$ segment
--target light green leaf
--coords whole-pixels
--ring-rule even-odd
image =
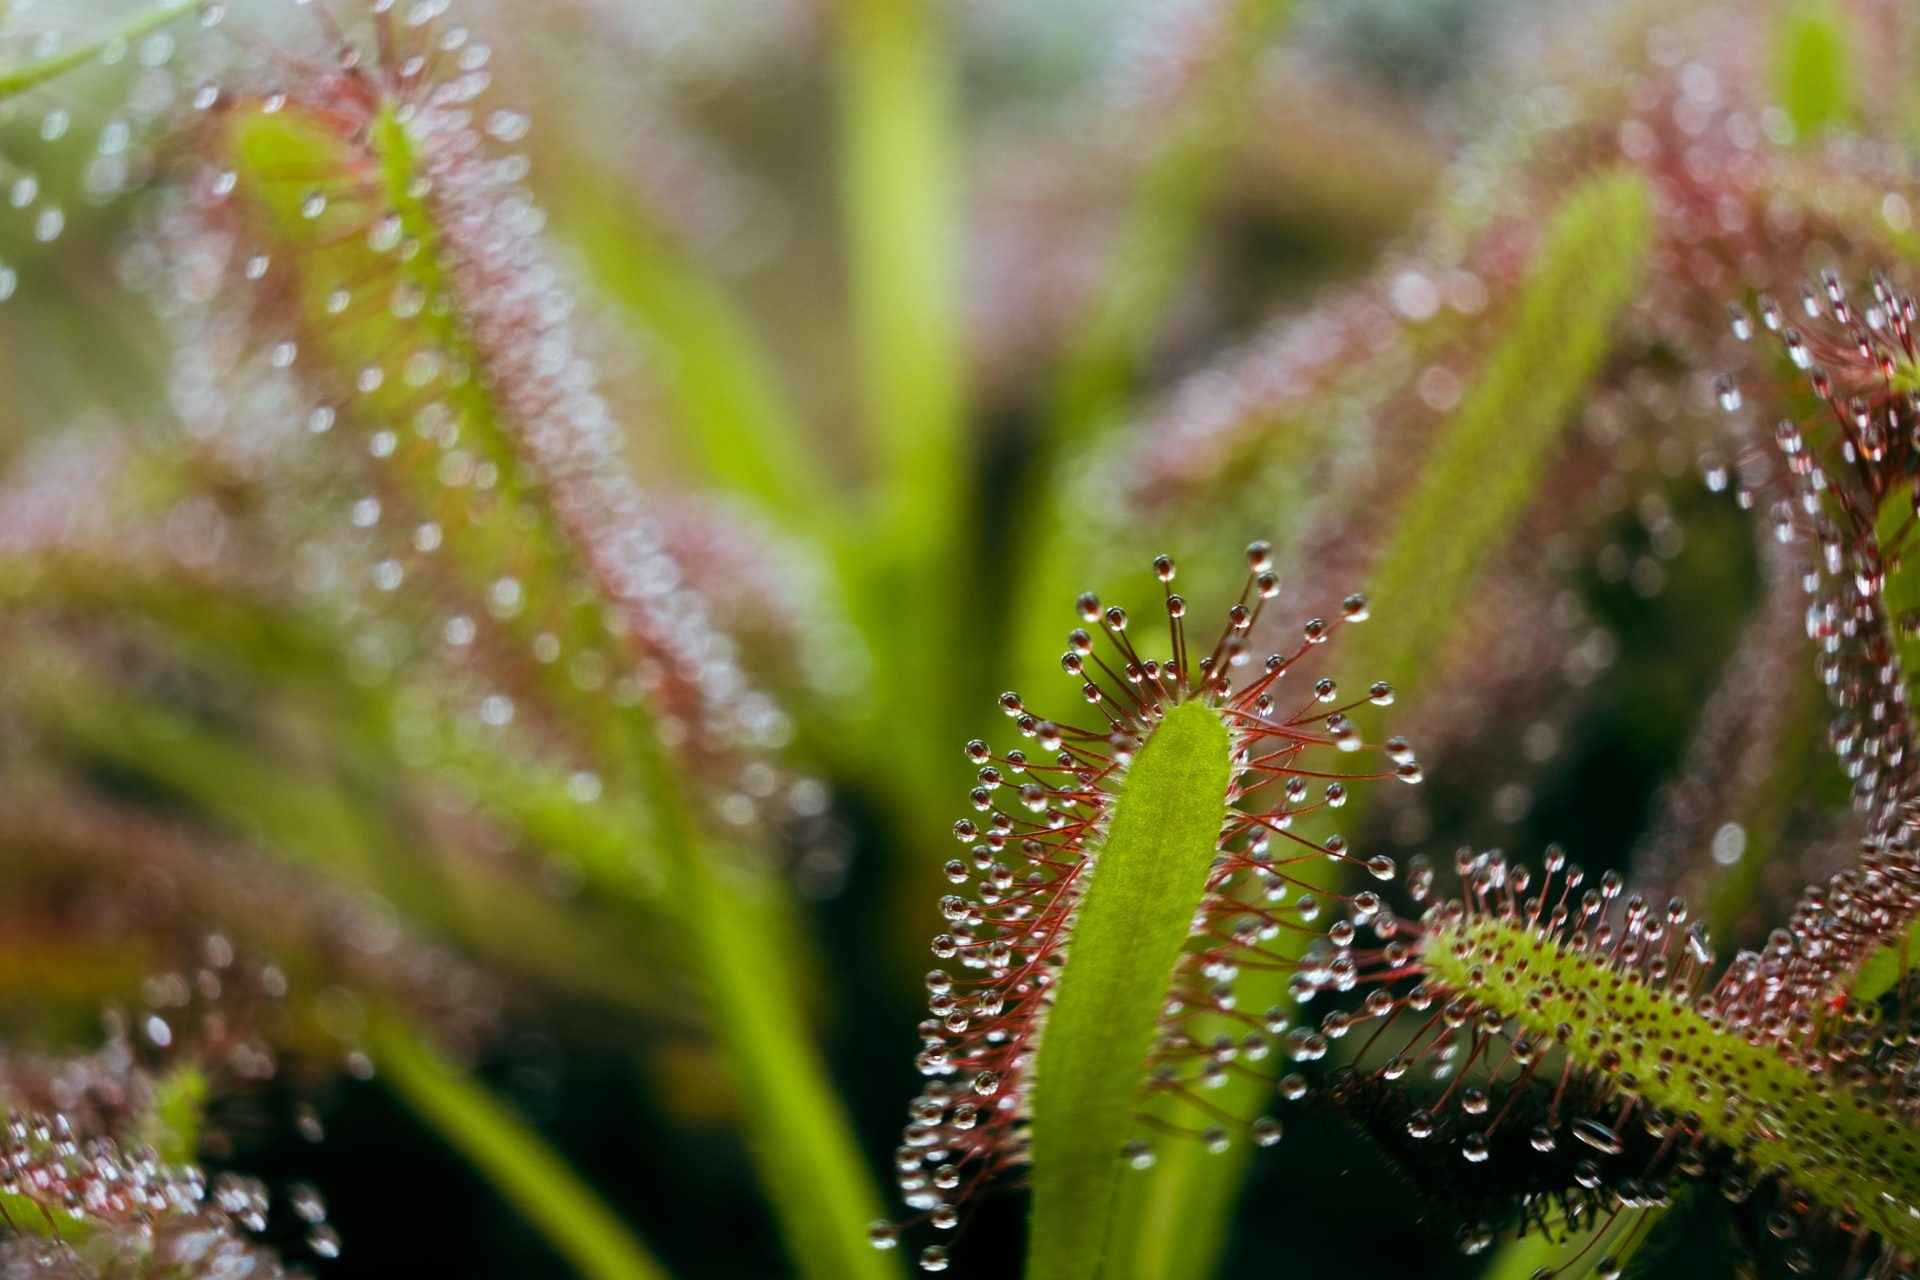
[[[1026,1280],[1089,1280],[1099,1274],[1122,1165],[1120,1155],[1143,1092],[1145,1066],[1173,973],[1205,891],[1225,815],[1232,740],[1218,712],[1196,701],[1171,710],[1129,767],[1079,907],[1079,916],[1034,1067],[1031,1134],[1034,1199]]]

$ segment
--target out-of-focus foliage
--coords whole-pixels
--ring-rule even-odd
[[[1817,1048],[1906,1138],[1915,742],[1913,255],[1920,18],[1892,0],[0,0],[0,1276],[375,1274],[885,1277],[916,1268],[1120,1279],[1326,1273],[1886,1276],[1912,1265],[1860,1185],[1898,1208],[1906,1165],[1822,1171],[1865,1132],[1852,1095],[1795,1072]],[[1360,989],[1354,929],[1414,912],[1434,864],[1469,898],[1496,879],[1459,954],[1520,945],[1498,903],[1509,869],[1562,843],[1598,882],[1655,904],[1686,898],[1620,972],[1684,995],[1751,1003],[1725,1055],[1782,1095],[1746,1146],[1781,1140],[1818,1150],[1751,1170],[1717,1111],[1674,1170],[1676,1128],[1572,1037],[1606,1036],[1600,969],[1554,927],[1556,998],[1593,997],[1550,1066],[1578,1120],[1499,1076],[1529,1027],[1513,978],[1381,946],[1383,985]],[[1479,1003],[1406,1084],[1342,1018],[1416,1002],[1387,983],[1416,974]],[[1543,1125],[1587,1124],[1594,1173],[1486,1151],[1540,1109]],[[1230,746],[1194,731],[1158,752],[1159,727],[1215,707]],[[1156,554],[1172,649],[1132,595]],[[1447,1118],[1511,1097],[1475,1146]],[[1183,639],[1233,604],[1207,663]],[[1007,712],[1013,747],[971,740]]]

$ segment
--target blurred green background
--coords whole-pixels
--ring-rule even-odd
[[[867,1168],[886,1170],[908,1099],[947,823],[964,812],[963,739],[1001,727],[991,696],[1015,684],[1040,708],[1078,701],[1053,664],[1079,587],[1151,606],[1150,554],[1179,556],[1197,602],[1230,583],[1249,537],[1274,537],[1303,617],[1358,589],[1439,611],[1429,632],[1362,651],[1419,679],[1395,713],[1435,737],[1421,794],[1356,807],[1355,845],[1443,860],[1464,843],[1532,857],[1555,840],[1592,873],[1615,867],[1716,902],[1725,955],[1820,865],[1813,853],[1745,882],[1712,840],[1825,849],[1845,827],[1845,785],[1825,756],[1810,655],[1792,654],[1761,697],[1717,696],[1791,588],[1765,558],[1764,520],[1700,478],[1741,448],[1706,401],[1729,301],[1797,278],[1815,257],[1880,252],[1906,229],[1823,194],[1816,253],[1797,239],[1772,259],[1736,243],[1711,289],[1664,172],[1649,163],[1657,247],[1625,264],[1631,299],[1593,318],[1547,295],[1536,333],[1509,326],[1527,262],[1567,193],[1635,155],[1630,122],[1676,93],[1723,129],[1730,110],[1792,160],[1728,199],[1802,198],[1816,141],[1841,134],[1903,149],[1912,139],[1911,19],[1892,5],[1522,4],[1499,0],[974,0],[946,5],[900,0],[475,0],[466,19],[493,42],[494,98],[531,112],[523,147],[607,394],[647,489],[731,494],[746,525],[822,567],[825,645],[842,688],[797,693],[795,761],[831,785],[830,837],[792,861],[798,921],[767,950],[799,990]],[[163,127],[196,80],[190,18],[163,51],[147,42],[0,106],[0,466],[16,467],[55,435],[178,440],[177,335],[137,306],[146,186],[186,163]],[[699,1015],[658,1019],[514,976],[498,1028],[471,1045],[477,1076],[520,1110],[675,1276],[795,1274]],[[392,1092],[346,1074],[294,1073],[214,1106],[211,1163],[320,1187],[347,1245],[324,1275],[563,1275],[551,1246]],[[1224,1274],[1482,1275],[1376,1152],[1331,1116],[1289,1115],[1287,1141],[1258,1160],[1229,1230],[1171,1242]],[[1334,312],[1342,290],[1396,299],[1473,268],[1491,306],[1381,308],[1356,326],[1381,340],[1316,384],[1262,389],[1264,343]],[[1503,504],[1495,463],[1442,492],[1399,463],[1446,438],[1463,385],[1520,488]],[[1282,418],[1156,491],[1155,450],[1244,391],[1256,420],[1270,391]],[[1018,1275],[1027,1204],[1011,1187],[978,1204],[957,1244],[959,1275]],[[1414,559],[1382,586],[1375,557],[1421,503],[1482,540],[1452,577]],[[69,760],[115,802],[199,814],[194,796],[97,744]],[[103,30],[135,6],[14,2],[0,9],[15,66],[47,29]],[[1686,1220],[1695,1252],[1667,1255],[1656,1274],[1732,1275],[1718,1228]],[[3,1022],[24,1044],[63,1039],[30,989]],[[1509,340],[1527,373],[1505,399],[1474,381]],[[24,777],[43,741],[11,704],[21,735],[0,766]],[[1711,722],[1711,708],[1766,703],[1750,734]],[[305,19],[275,11],[225,24],[272,37]],[[572,863],[557,857],[537,892],[573,902]],[[156,684],[142,696],[196,706],[197,692]],[[322,1119],[317,1143],[286,1121],[306,1106]],[[124,153],[99,144],[119,123],[137,139]],[[209,66],[256,56],[235,40]]]

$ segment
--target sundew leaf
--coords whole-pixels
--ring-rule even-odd
[[[1920,492],[1905,483],[1896,485],[1882,501],[1875,519],[1875,541],[1885,557],[1882,602],[1889,622],[1888,633],[1901,670],[1910,681],[1920,669],[1920,634],[1909,621],[1920,615],[1920,517],[1916,517],[1915,501]],[[1916,921],[1901,937],[1871,953],[1855,978],[1849,995],[1859,1002],[1873,1002],[1902,983],[1912,968],[1914,948],[1920,944],[1920,921]],[[1909,703],[1906,714],[1914,714]]]
[[[563,652],[599,652],[619,615],[652,632],[637,640],[640,649],[675,640],[645,582],[629,583],[638,551],[604,521],[631,515],[632,485],[610,473],[577,474],[582,464],[618,468],[568,421],[529,424],[514,419],[512,370],[490,365],[466,309],[473,302],[455,286],[424,157],[399,106],[383,99],[372,111],[363,149],[324,114],[278,104],[239,110],[226,133],[239,182],[269,244],[297,261],[289,283],[321,365],[358,382],[357,411],[407,422],[414,407],[398,379],[355,377],[362,370],[423,349],[438,357],[442,406],[497,472],[486,503],[474,506],[438,482],[439,452],[417,431],[380,436],[393,464],[386,468],[404,501],[441,516],[463,589],[484,594],[506,569],[516,587],[511,634],[530,646],[549,633]],[[614,698],[578,686],[556,663],[538,665],[544,690],[567,721],[582,724],[605,767],[606,788],[642,802],[653,847],[660,849],[672,920],[704,982],[708,1016],[741,1101],[747,1135],[798,1267],[811,1276],[860,1278],[892,1275],[892,1261],[865,1247],[865,1232],[880,1206],[812,1042],[796,986],[780,882],[715,830],[704,810],[701,770],[733,763],[701,755],[710,663],[651,698]],[[327,311],[342,290],[363,289],[369,276],[390,283],[398,309],[383,290],[354,324],[333,323]],[[670,714],[693,724],[694,739],[668,750],[659,733]],[[375,189],[373,244],[366,234],[366,189]],[[639,684],[634,653],[613,656]],[[494,343],[516,341],[516,332],[495,332]],[[381,254],[401,250],[398,272]],[[661,664],[683,655],[647,653]],[[670,695],[690,705],[659,706]]]
[[[1172,709],[1128,769],[1106,836],[1097,854],[1034,1068],[1031,1127],[1034,1201],[1027,1280],[1074,1280],[1102,1275],[1102,1255],[1121,1170],[1118,1154],[1132,1129],[1155,1028],[1162,1014],[1175,961],[1183,949],[1216,856],[1230,777],[1230,736],[1218,712],[1196,701]]]
[[[1825,728],[1831,713],[1824,691],[1807,665],[1801,642],[1804,614],[1797,560],[1783,555],[1774,558],[1764,600],[1695,727],[1683,770],[1685,800],[1663,807],[1652,828],[1659,833],[1629,859],[1643,893],[1656,902],[1672,893],[1703,905],[1696,916],[1713,938],[1737,938],[1765,896],[1766,871],[1795,852],[1789,842],[1796,811],[1806,800],[1805,780],[1831,763]],[[1562,1239],[1537,1231],[1503,1243],[1484,1274],[1488,1280],[1530,1280],[1537,1269],[1603,1255],[1623,1263],[1630,1253],[1652,1252],[1647,1243],[1671,1209],[1655,1205],[1639,1210],[1642,1224],[1630,1232],[1582,1230]],[[1726,866],[1715,856],[1722,823],[1735,827],[1742,842],[1738,860]],[[1583,1252],[1599,1233],[1609,1235],[1601,1252]]]
[[[1781,1176],[1836,1217],[1868,1205],[1871,1228],[1902,1254],[1920,1249],[1920,1222],[1899,1208],[1920,1201],[1920,1153],[1910,1141],[1895,1140],[1882,1104],[1844,1083],[1820,1080],[1769,1044],[1754,1041],[1651,982],[1622,981],[1608,959],[1575,951],[1521,922],[1467,918],[1436,923],[1421,942],[1427,968],[1454,990],[1513,1019],[1528,1034],[1550,1041],[1561,1024],[1599,1030],[1599,1036],[1575,1035],[1561,1043],[1568,1056],[1587,1071],[1631,1073],[1638,1098],[1652,1108],[1697,1118],[1702,1136],[1740,1154],[1747,1168]],[[1654,1056],[1672,1046],[1686,1046],[1691,1070],[1659,1071]],[[1607,1029],[1632,1028],[1617,1041]]]
[[[140,10],[106,32],[61,53],[19,67],[0,69],[0,103],[29,91],[94,61],[110,48],[136,39],[170,22],[199,10],[202,0],[167,0]],[[5,19],[5,6],[0,4],[0,21]]]
[[[140,1141],[151,1148],[169,1167],[190,1165],[197,1153],[210,1082],[198,1067],[182,1065],[155,1081],[148,1111],[136,1118],[135,1131]],[[57,1238],[72,1244],[84,1244],[96,1225],[78,1214],[59,1222],[47,1212],[44,1202],[18,1190],[0,1191],[0,1220],[9,1230]],[[0,1095],[0,1105],[10,1101]]]
[[[401,1017],[385,1010],[372,1014],[362,1031],[380,1079],[423,1121],[454,1146],[581,1276],[596,1280],[665,1280],[667,1273],[623,1223],[519,1115],[462,1072]]]
[[[1349,654],[1354,668],[1402,689],[1416,686],[1427,658],[1426,641],[1445,632],[1448,617],[1464,606],[1482,558],[1502,544],[1535,491],[1536,481],[1607,353],[1617,318],[1634,294],[1650,232],[1650,199],[1641,179],[1625,171],[1588,179],[1555,211],[1541,250],[1513,311],[1473,389],[1444,424],[1417,486],[1395,514],[1392,539],[1369,570],[1368,588],[1384,624],[1367,632]]]
[[[1862,966],[1849,992],[1850,998],[1857,1002],[1868,1003],[1879,999],[1900,984],[1912,968],[1912,957],[1920,947],[1920,922],[1910,926],[1904,937],[1875,951]]]
[[[377,114],[367,150],[359,150],[318,117],[289,106],[273,111],[243,106],[226,125],[226,145],[256,236],[295,265],[284,282],[314,369],[324,370],[335,397],[352,400],[371,436],[383,428],[393,443],[380,477],[418,517],[444,530],[446,561],[466,589],[482,600],[499,582],[512,582],[516,608],[505,629],[529,646],[540,629],[550,630],[569,653],[592,648],[605,633],[596,608],[571,598],[574,565],[563,535],[537,499],[534,480],[517,450],[448,286],[436,225],[422,195],[412,144],[390,105]],[[415,363],[442,384],[438,404],[476,465],[493,468],[485,498],[442,478],[442,450],[420,430],[423,396],[404,366]],[[541,688],[564,707],[595,724],[594,703],[567,679],[547,678]],[[367,209],[349,194],[371,182],[383,192],[380,220],[367,230]],[[350,301],[342,315],[331,313],[343,291]]]
[[[1057,606],[1088,584],[1072,579],[1075,568],[1059,550],[1072,514],[1055,501],[1056,469],[1073,444],[1103,425],[1124,399],[1225,181],[1229,155],[1248,117],[1257,55],[1291,8],[1291,0],[1224,0],[1219,42],[1137,176],[1102,286],[1062,361],[1034,445],[1024,499],[1017,499],[1016,545],[1025,546],[1011,590],[1017,593],[1011,651],[1038,663],[1052,642]],[[936,757],[919,769],[918,809],[940,812],[944,757]],[[963,597],[962,585],[947,582],[938,568],[933,574],[902,583],[899,589],[944,598]],[[967,630],[965,619],[951,619],[914,637],[915,650]],[[899,901],[916,905],[928,896],[928,878],[903,877]],[[904,674],[910,688],[944,687],[924,667]],[[993,673],[965,660],[949,664],[948,671],[979,671],[978,679],[996,679]],[[943,681],[974,700],[987,692],[970,681]],[[1023,664],[1013,674],[1028,687],[1038,683]],[[960,736],[958,729],[950,735],[922,734],[929,743]]]
[[[1179,496],[1152,515],[1143,515],[1126,499],[1107,512],[1100,505],[1114,480],[1145,464],[1148,438],[1158,443],[1159,418],[1132,433],[1121,453],[1092,448],[1056,475],[1048,506],[1045,550],[1025,563],[1012,647],[1021,656],[1020,687],[1033,687],[1054,677],[1059,602],[1089,587],[1103,594],[1141,559],[1194,538],[1218,536],[1221,519],[1232,518],[1234,535],[1273,537],[1283,563],[1320,518],[1343,519],[1354,500],[1341,483],[1328,484],[1324,459],[1341,448],[1341,436],[1352,422],[1380,411],[1429,359],[1458,341],[1465,326],[1458,314],[1449,310],[1419,326],[1403,325],[1398,341],[1339,360],[1318,359],[1333,367],[1308,390],[1248,415],[1244,436],[1209,471],[1205,486],[1189,481]],[[1317,311],[1289,321],[1286,333],[1297,336],[1312,324],[1317,345],[1329,322]],[[1259,338],[1245,360],[1253,370],[1265,365],[1270,355]],[[1224,493],[1229,514],[1223,516],[1218,495]],[[1211,590],[1228,583],[1200,581]]]
[[[1404,699],[1417,695],[1432,654],[1456,617],[1469,608],[1476,573],[1510,536],[1585,387],[1600,370],[1615,323],[1637,284],[1650,230],[1649,197],[1640,179],[1618,171],[1591,178],[1567,196],[1554,217],[1533,266],[1479,379],[1441,429],[1417,486],[1392,516],[1391,531],[1369,573],[1373,620],[1349,645],[1341,666],[1353,681],[1387,680]],[[1248,1162],[1245,1143],[1213,1156],[1196,1143],[1167,1144],[1153,1169],[1125,1183],[1109,1249],[1110,1275],[1135,1280],[1197,1280],[1213,1273]],[[1228,1114],[1254,1114],[1274,1084],[1260,1075],[1279,1066],[1272,1060],[1229,1078],[1217,1101]],[[1278,970],[1241,974],[1238,1001],[1248,1009],[1287,1005],[1286,974]],[[1276,956],[1302,951],[1306,936],[1288,934],[1274,943]],[[1334,872],[1322,867],[1304,871],[1304,878],[1324,877],[1332,888]]]

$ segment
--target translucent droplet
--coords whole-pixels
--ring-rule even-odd
[[[339,1234],[331,1225],[323,1223],[314,1227],[307,1237],[307,1246],[316,1256],[326,1259],[338,1258],[341,1253],[341,1240]]]
[[[1722,410],[1729,413],[1737,411],[1743,404],[1742,395],[1736,382],[1731,376],[1723,375],[1716,380],[1715,389],[1716,397]]]
[[[375,222],[368,234],[368,241],[370,248],[377,252],[390,252],[399,245],[403,234],[403,225],[398,215],[386,215]]]
[[[487,119],[486,132],[500,142],[513,143],[522,140],[528,133],[531,119],[524,113],[502,109],[492,112]]]
[[[1624,1149],[1624,1145],[1618,1136],[1611,1128],[1594,1120],[1583,1118],[1572,1121],[1569,1129],[1577,1139],[1589,1147],[1608,1155],[1619,1155]]]
[[[296,1184],[289,1190],[289,1206],[302,1221],[312,1224],[318,1224],[324,1222],[326,1218],[325,1204],[318,1190],[309,1184]]]

